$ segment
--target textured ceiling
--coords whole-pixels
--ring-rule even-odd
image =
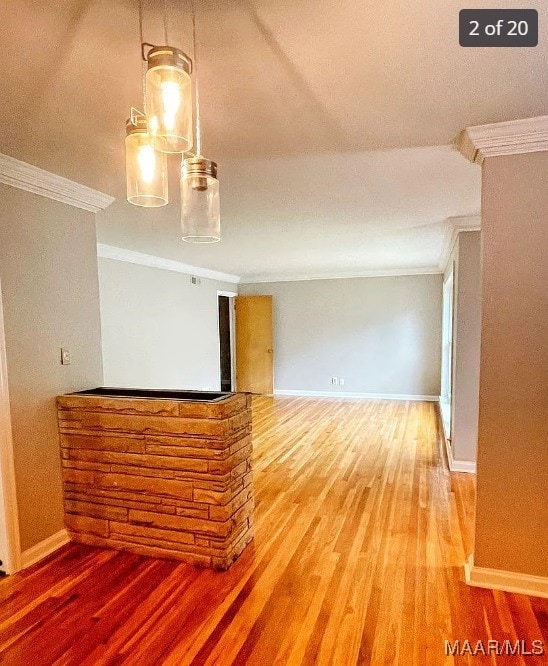
[[[367,184],[351,180],[334,155],[344,158],[351,174],[353,162],[384,165],[383,152],[364,158],[365,152],[448,144],[464,126],[544,114],[548,107],[547,4],[522,0],[476,1],[474,7],[530,7],[539,9],[540,46],[529,49],[465,49],[458,46],[458,13],[463,3],[452,0],[434,4],[431,0],[247,0],[229,1],[197,0],[202,47],[199,64],[205,153],[221,162],[225,240],[218,248],[203,248],[191,254],[200,256],[202,264],[227,268],[236,261],[239,240],[232,240],[235,233],[267,238],[289,219],[293,245],[310,258],[310,234],[330,241],[335,229],[341,243],[347,224],[379,238],[375,258],[351,245],[360,237],[350,233],[347,249],[331,253],[333,268],[345,256],[365,269],[381,257],[385,264],[406,264],[405,253],[391,256],[393,224],[415,219],[414,239],[433,236],[427,225],[443,223],[437,200],[445,199],[444,216],[479,212],[479,175],[472,165],[466,178],[447,154],[441,159],[443,179],[435,181],[444,191],[435,197],[426,179],[417,179],[408,167],[413,163],[407,150],[393,154],[404,162],[384,175],[389,192],[405,191],[407,197],[379,196]],[[124,192],[124,123],[130,105],[139,105],[141,94],[137,3],[120,0],[5,0],[0,5],[0,32],[4,63],[0,93],[0,151],[120,197]],[[169,1],[171,41],[190,50],[188,2]],[[119,220],[111,213],[112,236],[129,246],[136,242],[128,219],[142,220],[142,213],[118,204]],[[145,38],[153,43],[161,40],[161,0],[145,0]],[[265,271],[293,270],[288,247],[259,259]],[[181,256],[190,253],[167,231],[161,247],[147,241],[139,249]],[[314,196],[302,196],[301,177],[316,184]],[[172,216],[166,228],[176,228],[178,213],[175,205],[160,214]],[[429,264],[431,255],[417,256],[409,249],[408,263]],[[315,262],[327,261],[330,248],[325,247]],[[329,198],[329,185],[345,195]],[[463,202],[462,184],[466,180],[470,187]],[[264,183],[263,174],[272,174],[272,180]]]

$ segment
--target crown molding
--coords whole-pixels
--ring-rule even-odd
[[[7,185],[63,203],[78,208],[95,213],[106,208],[114,201],[113,197],[83,185],[6,155],[0,153],[0,182]]]
[[[442,272],[438,266],[427,266],[425,267],[367,270],[349,273],[344,273],[322,274],[318,275],[310,274],[296,274],[292,275],[282,274],[261,274],[242,277],[241,284],[247,284],[285,282],[320,280],[346,279],[380,277],[390,277],[420,275],[433,274],[438,274]]]
[[[444,237],[442,243],[442,247],[438,267],[441,272],[445,271],[446,267],[459,233],[466,231],[476,231],[481,230],[481,215],[464,216],[448,218]]]
[[[461,132],[455,141],[457,149],[470,161],[481,165],[486,157],[490,157],[544,151],[548,150],[548,116],[536,117],[470,127]]]
[[[299,275],[269,274],[244,277],[187,264],[181,262],[105,244],[97,243],[97,253],[99,257],[110,259],[193,275],[214,280],[238,284],[245,284],[318,280],[337,279],[347,279],[369,277],[388,277],[412,275],[439,274],[443,271],[437,266],[375,270],[364,271],[353,273],[339,273],[320,275],[297,274]]]
[[[105,244],[97,243],[97,253],[99,257],[161,269],[201,277],[218,281],[227,282],[236,284],[240,282],[239,276],[196,266],[187,264],[181,262],[143,253]]]

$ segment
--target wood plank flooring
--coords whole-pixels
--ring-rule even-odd
[[[229,572],[218,573],[173,562],[70,544],[34,567],[0,582],[0,661],[13,665],[181,664],[395,664],[420,666],[446,664],[547,664],[546,657],[445,656],[443,640],[543,640],[548,647],[548,600],[467,587],[463,580],[462,565],[472,546],[474,490],[472,475],[450,475],[443,456],[435,406],[431,403],[325,400],[305,398],[258,398],[254,400],[255,483],[257,502],[255,540]]]

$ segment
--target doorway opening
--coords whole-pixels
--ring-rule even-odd
[[[236,390],[235,373],[235,353],[234,336],[235,328],[234,305],[234,298],[237,294],[230,292],[217,292],[218,296],[218,313],[219,347],[220,385],[220,390],[229,392]]]
[[[14,463],[7,367],[7,358],[5,340],[1,284],[0,285],[0,573],[5,574],[15,573],[20,567],[20,549]]]
[[[453,310],[454,308],[453,269],[443,284],[442,340],[441,390],[440,403],[440,408],[445,436],[449,441],[451,438],[452,406],[452,381],[453,349]]]

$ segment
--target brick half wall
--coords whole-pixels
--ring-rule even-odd
[[[60,396],[57,401],[64,489],[65,522],[73,540],[88,545],[125,550],[149,556],[181,560],[194,565],[226,570],[253,538],[253,512],[254,504],[252,478],[251,396],[238,394],[219,402],[204,403],[75,395]]]

